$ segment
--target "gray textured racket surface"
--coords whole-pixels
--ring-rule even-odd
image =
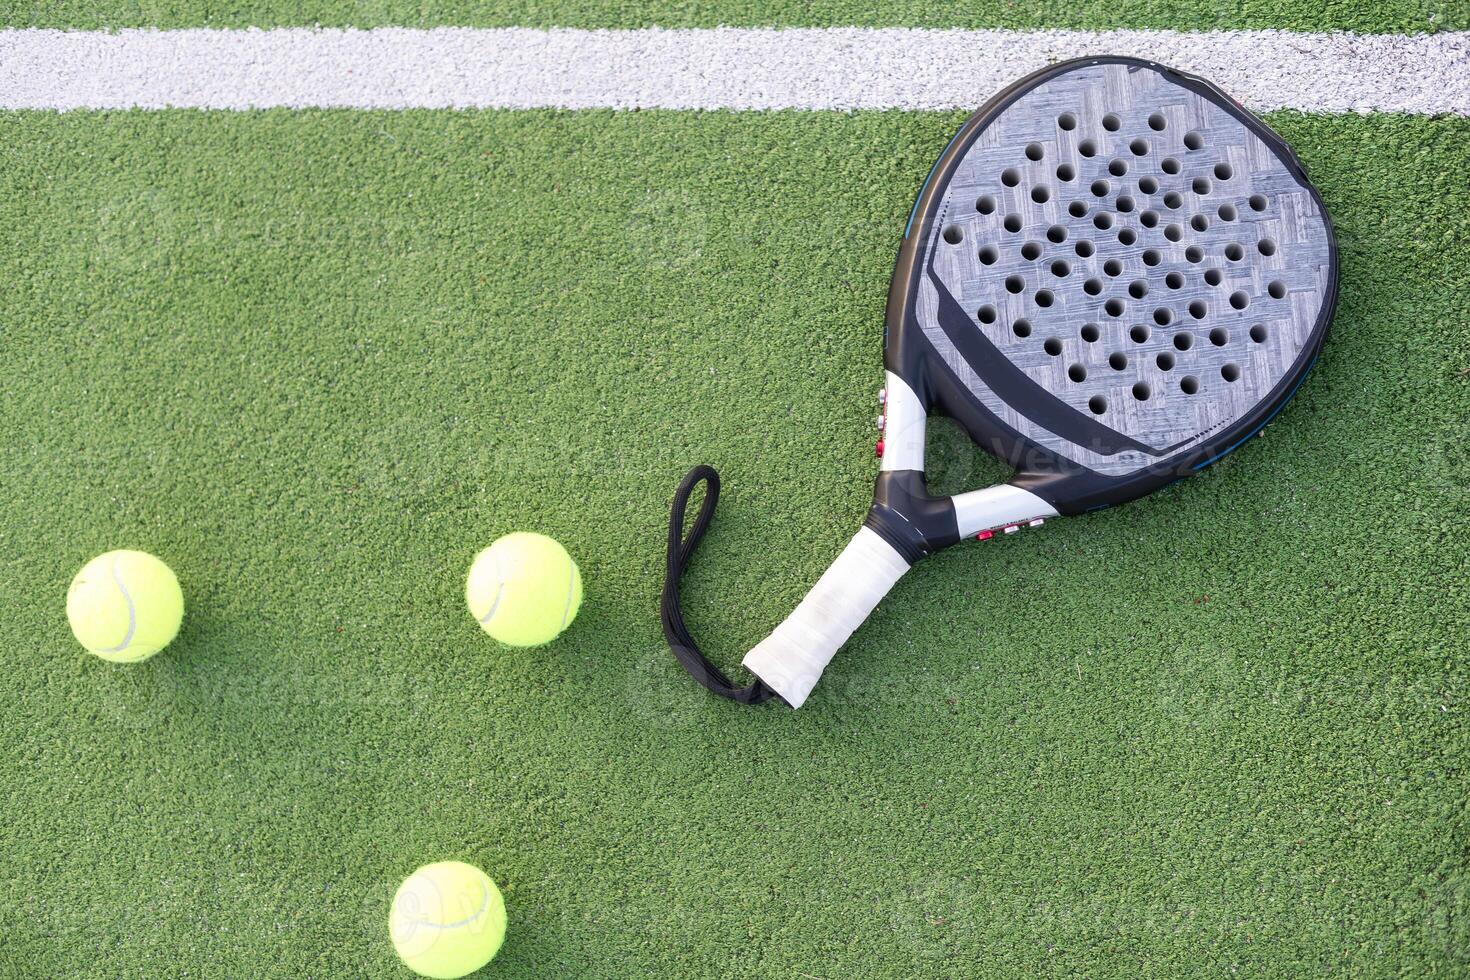
[[[1035,444],[1101,475],[1121,476],[1200,445],[1258,406],[1294,369],[1317,335],[1335,278],[1330,229],[1315,193],[1295,164],[1223,104],[1142,63],[1091,63],[1059,74],[1022,93],[980,130],[951,173],[926,225],[928,262],[913,307],[918,327],[960,382],[1001,422]],[[1045,392],[1121,437],[1115,445],[1079,435],[1094,428],[1051,426],[994,384],[942,311],[952,297],[985,341]]]

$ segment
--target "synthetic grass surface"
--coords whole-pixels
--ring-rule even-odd
[[[400,113],[0,115],[0,595],[0,774],[0,972],[7,976],[402,977],[385,931],[391,892],[418,863],[455,858],[479,863],[506,889],[510,934],[488,977],[784,977],[1301,975],[1464,976],[1470,961],[1466,720],[1470,482],[1469,121],[1271,116],[1304,158],[1334,215],[1342,250],[1342,303],[1321,363],[1263,440],[1146,501],[935,557],[901,582],[801,711],[743,708],[702,695],[665,651],[656,618],[668,497],[690,463],[718,465],[727,494],[684,588],[690,624],[711,655],[730,665],[789,611],[858,525],[869,498],[882,309],[897,238],[920,181],[961,114]],[[565,639],[542,651],[506,651],[482,637],[462,605],[462,576],[474,551],[513,528],[552,533],[580,560],[587,600]],[[178,641],[147,664],[118,668],[81,653],[63,620],[66,582],[88,557],[116,546],[153,550],[179,573],[189,610]],[[1001,470],[943,429],[931,444],[937,479],[948,490],[990,483]]]
[[[1211,0],[982,0],[972,3],[936,3],[931,0],[811,0],[807,2],[756,0],[650,0],[633,4],[625,0],[573,0],[548,6],[543,0],[498,0],[493,5],[469,0],[435,0],[407,5],[400,0],[140,0],[104,5],[92,0],[0,0],[0,23],[6,26],[80,29],[309,26],[343,27],[516,26],[609,28],[749,26],[840,26],[1051,29],[1155,28],[1196,30],[1238,28],[1310,31],[1345,30],[1375,33],[1417,33],[1470,27],[1470,8],[1455,0],[1382,0],[1373,4],[1335,0],[1239,0],[1225,5]]]

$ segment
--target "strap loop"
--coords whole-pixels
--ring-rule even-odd
[[[679,598],[679,581],[696,548],[709,526],[719,497],[720,481],[717,471],[706,465],[698,465],[688,473],[677,488],[673,500],[667,548],[666,576],[661,602],[661,618],[665,635],[673,654],[693,678],[714,694],[745,704],[759,704],[772,697],[774,692],[758,679],[747,687],[736,688],[722,671],[708,660],[698,648],[684,623]],[[688,501],[694,490],[703,481],[707,486],[699,511],[687,536],[683,532]]]

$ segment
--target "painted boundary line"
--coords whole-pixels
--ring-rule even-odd
[[[1171,31],[1043,32],[847,28],[819,29],[574,30],[385,28],[369,30],[309,29],[73,32],[33,29],[0,30],[0,109],[305,108],[643,108],[748,110],[973,109],[1008,82],[1055,61],[1090,54],[1131,54],[1205,76],[1253,109],[1470,115],[1470,31],[1411,36],[1267,31],[1175,32]]]

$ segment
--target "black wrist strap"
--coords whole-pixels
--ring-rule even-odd
[[[661,602],[661,618],[665,635],[672,652],[690,675],[712,693],[746,704],[759,704],[772,697],[774,692],[758,679],[747,687],[736,688],[724,673],[704,656],[691,637],[683,619],[679,598],[679,581],[697,546],[710,524],[719,495],[720,481],[717,472],[706,464],[690,470],[677,489],[673,500],[667,547],[666,577]],[[699,511],[687,536],[682,535],[688,499],[701,481],[707,485]]]

